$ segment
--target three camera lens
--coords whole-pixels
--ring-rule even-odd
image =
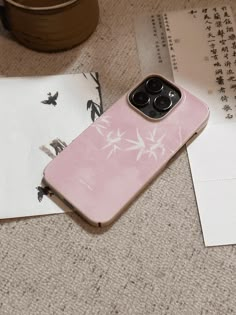
[[[156,109],[160,111],[166,111],[171,107],[172,103],[169,97],[165,96],[160,96],[156,98],[155,99],[153,104]]]
[[[142,107],[146,106],[150,102],[150,98],[147,93],[140,91],[135,93],[134,93],[132,98],[133,100],[133,101],[137,107]]]
[[[168,114],[169,110],[173,108],[177,104],[181,97],[181,92],[173,85],[169,82],[163,78],[158,76],[152,75],[154,76],[150,76],[144,80],[130,93],[129,98],[130,103],[140,111],[146,116],[151,118],[157,120],[164,117]]]
[[[146,88],[149,93],[154,94],[160,93],[163,88],[163,84],[161,80],[158,78],[151,78],[146,81]]]

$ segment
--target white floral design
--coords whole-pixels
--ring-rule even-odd
[[[106,115],[103,114],[100,118],[100,122],[102,122],[106,124],[106,125],[110,125],[110,121],[109,120],[110,116]]]
[[[165,147],[163,143],[163,140],[165,137],[164,133],[161,137],[156,138],[156,128],[154,128],[152,132],[149,132],[149,136],[144,139],[149,140],[146,142],[141,136],[138,129],[136,129],[137,139],[137,140],[126,139],[126,141],[133,144],[131,147],[127,148],[127,151],[136,150],[138,150],[137,156],[136,160],[138,161],[144,154],[148,154],[148,158],[153,157],[156,161],[158,158],[158,149],[159,151],[160,149],[162,157],[165,153]]]
[[[119,151],[137,151],[137,155],[136,160],[139,161],[142,156],[146,155],[150,158],[157,160],[159,156],[163,156],[165,154],[166,150],[163,140],[165,138],[165,134],[158,136],[156,127],[151,131],[149,131],[148,135],[144,138],[137,127],[136,132],[136,139],[124,139],[125,132],[121,132],[119,128],[116,130],[110,130],[111,123],[108,115],[103,115],[91,126],[94,126],[98,132],[100,134],[104,137],[105,145],[100,149],[104,150],[108,150],[107,159],[108,159]],[[127,141],[130,145],[127,149]],[[180,129],[178,133],[181,133]],[[181,139],[181,134],[179,134],[179,135]]]
[[[134,150],[138,150],[137,159],[135,160],[139,160],[141,157],[145,152],[146,147],[145,143],[143,139],[140,135],[138,129],[136,129],[137,136],[137,140],[134,140],[126,139],[128,142],[133,144],[134,145],[130,147],[126,150],[129,151]]]
[[[121,150],[120,143],[125,132],[120,132],[119,127],[115,133],[115,131],[111,131],[107,134],[106,139],[106,145],[101,149],[105,149],[110,148],[110,150],[107,156],[107,160],[108,159],[114,154],[118,151],[116,150]]]
[[[97,130],[99,134],[104,135],[104,131],[107,129],[110,124],[109,118],[111,118],[107,115],[103,115],[91,125],[93,127],[97,129],[95,130]]]
[[[150,130],[149,135],[146,139],[152,141],[150,142],[155,142],[155,139],[157,128],[154,128],[152,132]]]
[[[157,157],[156,150],[159,149],[161,150],[161,155],[163,156],[165,153],[165,149],[164,145],[162,141],[165,137],[165,135],[162,135],[154,144],[150,145],[148,150],[145,152],[149,154],[149,157],[153,156],[155,159],[156,161],[157,159]]]

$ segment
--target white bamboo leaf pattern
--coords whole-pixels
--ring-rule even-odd
[[[130,147],[126,150],[128,151],[136,150],[140,151],[138,152],[136,160],[139,160],[144,153],[145,151],[145,143],[143,139],[140,135],[138,129],[136,129],[137,139],[137,140],[126,139],[127,142],[128,140],[128,142],[133,144],[134,145]]]
[[[165,135],[163,135],[157,139],[156,138],[156,128],[154,128],[152,132],[149,132],[149,136],[145,138],[149,141],[146,144],[139,132],[136,128],[137,140],[126,139],[126,141],[133,144],[132,146],[127,149],[127,151],[135,150],[139,150],[138,151],[136,159],[137,161],[143,156],[141,155],[148,154],[148,158],[152,157],[156,160],[158,159],[157,150],[160,150],[162,157],[165,153],[165,147],[163,143],[163,139],[165,138]]]
[[[158,159],[158,156],[163,156],[166,151],[163,141],[166,135],[157,136],[157,130],[156,126],[152,131],[149,131],[145,138],[140,133],[139,128],[136,128],[136,139],[124,139],[124,134],[125,136],[126,131],[121,132],[119,128],[116,130],[111,130],[110,127],[111,123],[107,115],[102,115],[98,121],[93,124],[96,129],[105,139],[105,145],[100,149],[105,150],[109,149],[107,156],[107,159],[114,155],[119,151],[137,151],[136,161],[139,161],[142,156],[146,155],[150,158]],[[130,145],[127,149],[127,144],[128,142]]]
[[[104,133],[106,129],[107,129],[110,124],[109,118],[111,118],[107,115],[103,115],[98,119],[100,120],[95,121],[95,123],[91,125],[91,126],[95,128],[100,135],[104,136]]]
[[[106,137],[106,145],[101,149],[105,149],[110,148],[110,150],[107,156],[107,158],[108,160],[111,156],[117,152],[117,150],[121,150],[120,144],[119,146],[118,143],[120,143],[125,132],[121,132],[118,127],[117,132],[111,131],[109,132]]]
[[[154,128],[152,132],[149,132],[149,135],[146,139],[152,142],[156,142],[155,141],[156,132],[157,128]]]
[[[116,145],[114,145],[113,148],[112,148],[107,156],[107,159],[109,159],[112,155],[116,153],[117,150],[121,150],[121,148]]]
[[[106,124],[106,125],[110,125],[109,117],[110,118],[108,115],[105,115],[103,114],[100,119],[100,122],[102,122]]]

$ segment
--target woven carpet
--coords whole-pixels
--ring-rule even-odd
[[[83,314],[112,314],[140,314],[221,315],[236,314],[236,246],[208,248],[204,247],[200,224],[186,151],[182,150],[173,162],[111,227],[98,230],[88,225],[74,213],[21,219],[0,221],[0,315]],[[104,105],[106,109],[133,85],[141,76],[135,40],[133,19],[137,14],[187,8],[220,5],[222,1],[192,0],[186,1],[156,0],[100,0],[100,21],[96,31],[86,42],[70,51],[56,54],[48,54],[33,52],[17,44],[1,27],[0,46],[0,76],[11,76],[41,75],[87,71],[99,71],[102,88]],[[236,13],[236,4],[234,0],[223,2],[230,4]]]

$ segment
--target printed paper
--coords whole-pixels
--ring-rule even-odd
[[[0,78],[0,93],[1,97],[0,118],[0,131],[1,145],[0,166],[1,170],[0,185],[0,202],[1,206],[0,213],[0,219],[57,213],[61,213],[70,209],[59,207],[46,196],[56,198],[49,189],[42,186],[41,180],[45,166],[102,113],[102,109],[98,77],[96,73],[79,74],[16,78]]]

